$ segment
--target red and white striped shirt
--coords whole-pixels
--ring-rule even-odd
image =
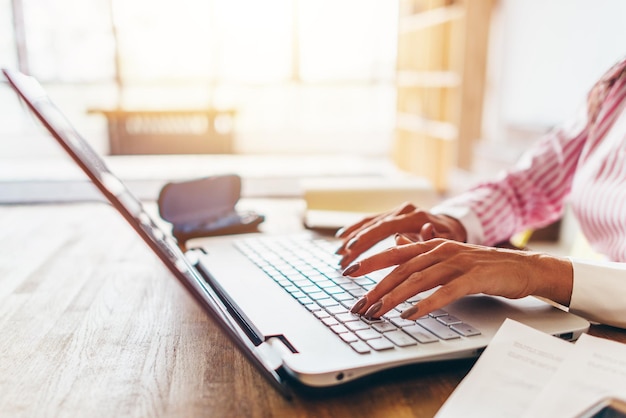
[[[448,214],[457,218],[464,224],[468,233],[468,242],[490,245],[507,240],[518,231],[544,226],[560,218],[567,204],[571,207],[589,244],[614,263],[593,263],[582,260],[574,260],[574,291],[569,309],[576,310],[580,302],[584,305],[577,309],[588,317],[615,325],[626,327],[626,228],[626,58],[610,69],[590,91],[586,111],[541,138],[535,146],[525,154],[515,167],[502,174],[495,180],[478,186],[437,206],[432,212]],[[614,306],[607,306],[603,300],[588,301],[592,297],[604,298],[606,292],[620,295]],[[610,283],[603,283],[596,275],[610,275]],[[614,308],[618,310],[621,317],[616,323]],[[619,282],[619,292],[613,287]],[[614,288],[603,291],[602,286]],[[589,294],[581,296],[582,289]],[[600,309],[602,314],[593,311]]]

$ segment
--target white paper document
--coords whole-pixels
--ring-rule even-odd
[[[603,397],[610,396],[626,398],[626,345],[583,334],[576,344],[570,343],[536,330],[513,320],[506,320],[472,369],[451,395],[437,414],[437,418],[462,417],[574,417]]]
[[[615,397],[626,399],[626,345],[624,344],[583,334],[576,343],[571,355],[566,358],[557,372],[547,384],[539,396],[523,416],[528,418],[551,417],[559,416],[566,417],[575,416],[601,399],[607,397]]]

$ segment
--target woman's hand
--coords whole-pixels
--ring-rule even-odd
[[[466,295],[482,293],[510,298],[520,298],[530,295],[542,296],[564,305],[569,305],[573,282],[572,264],[566,259],[539,253],[481,246],[462,243],[450,240],[436,238],[428,241],[411,243],[401,236],[397,237],[398,245],[355,263],[344,271],[345,276],[359,276],[377,270],[396,265],[397,267],[364,296],[356,302],[351,311],[369,318],[379,317],[406,300],[417,294],[440,286],[435,292],[401,314],[404,319],[415,319],[441,308]]]
[[[406,203],[388,212],[365,218],[355,224],[342,229],[337,233],[337,237],[342,239],[342,244],[336,253],[343,256],[339,263],[343,269],[352,262],[360,255],[380,241],[395,234],[402,234],[411,241],[424,241],[434,238],[444,238],[464,242],[466,238],[466,231],[458,220],[444,215],[435,215],[418,208],[412,204]]]

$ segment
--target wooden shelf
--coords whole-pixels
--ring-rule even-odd
[[[461,78],[458,73],[451,71],[424,71],[398,70],[396,74],[396,85],[399,87],[424,87],[428,88],[441,87],[458,87],[461,83]]]
[[[393,158],[401,169],[424,176],[432,182],[440,192],[445,192],[448,186],[448,174],[455,166],[469,169],[474,141],[479,138],[482,121],[482,107],[490,15],[494,0],[400,0],[397,72],[396,76],[397,98],[396,136]]]
[[[449,22],[463,17],[465,12],[463,7],[459,5],[453,4],[454,5],[439,7],[415,14],[401,16],[399,22],[399,29],[400,33],[415,31]]]
[[[451,123],[447,122],[426,119],[416,115],[404,113],[398,113],[396,116],[396,127],[399,129],[416,133],[422,133],[432,137],[450,141],[455,141],[458,137],[458,130],[457,126]]]

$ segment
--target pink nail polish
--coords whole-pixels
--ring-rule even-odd
[[[353,306],[350,310],[351,313],[357,313],[364,307],[367,302],[367,301],[366,297],[361,297]]]
[[[343,272],[343,276],[349,276],[356,272],[360,267],[360,263],[356,263],[347,267]]]
[[[382,301],[378,301],[369,308],[364,315],[367,319],[371,319],[375,318],[377,313],[381,309],[383,304]]]

